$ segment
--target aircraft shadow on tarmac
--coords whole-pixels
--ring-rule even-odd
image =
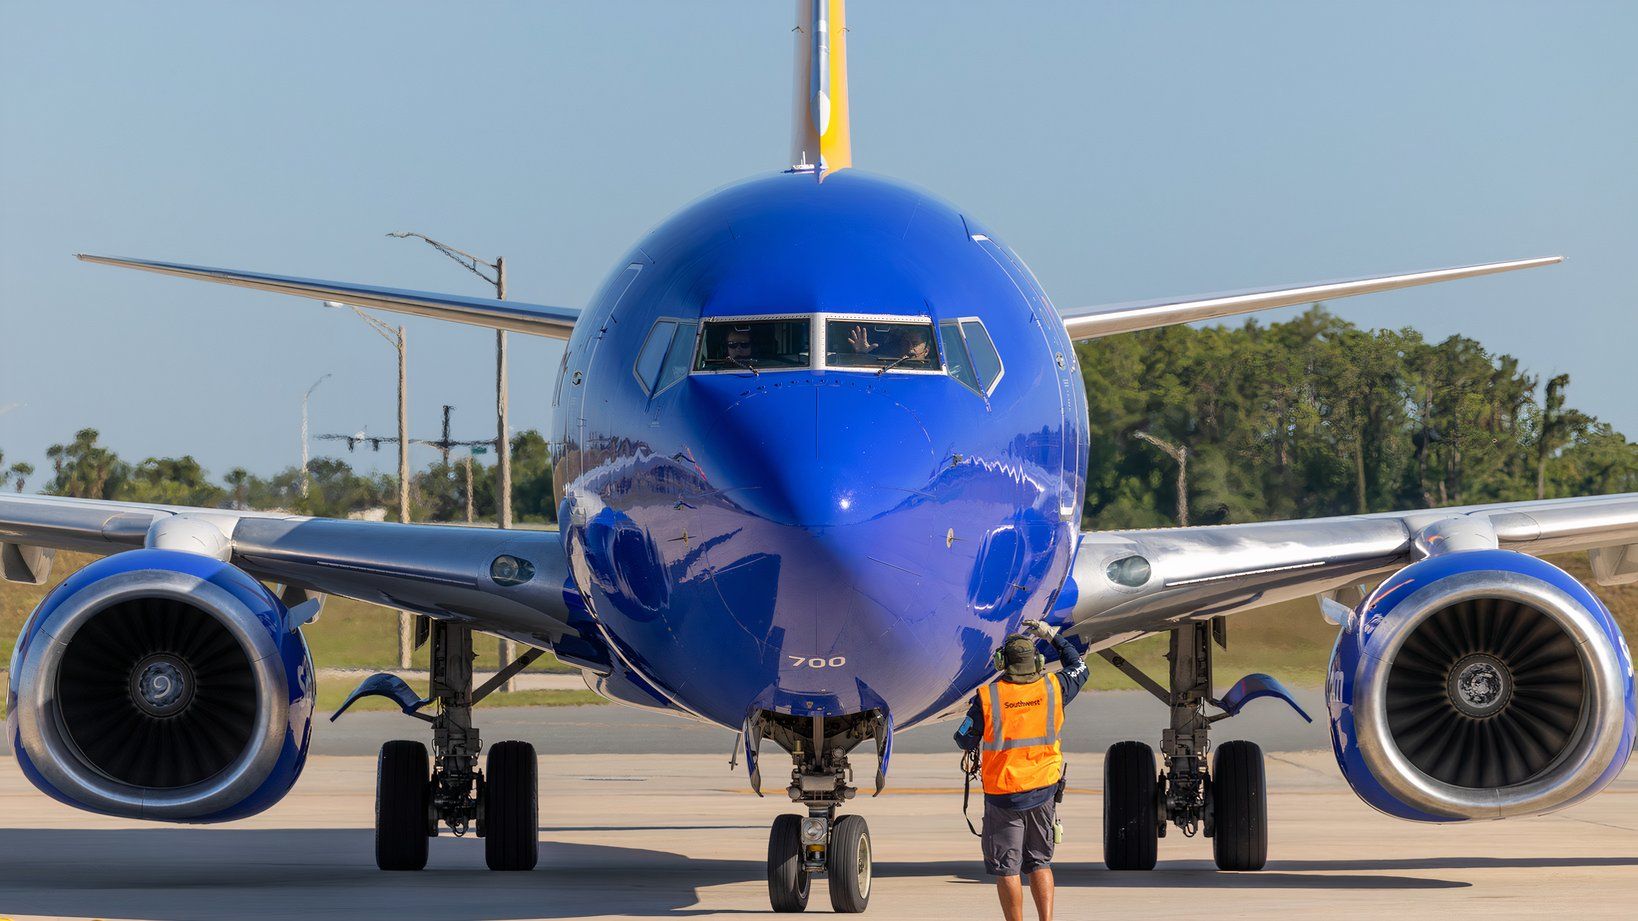
[[[483,868],[482,846],[475,838],[434,840],[429,870],[418,873],[383,873],[371,864],[372,832],[367,829],[214,829],[170,827],[114,830],[0,829],[0,913],[176,919],[340,916],[358,912],[403,918],[498,919],[616,913],[638,916],[683,916],[710,913],[698,906],[700,888],[764,880],[762,861],[686,856],[666,851],[542,840],[540,867],[533,873],[494,873]],[[1055,867],[1062,888],[1136,887],[1222,889],[1408,890],[1463,888],[1468,881],[1393,875],[1363,875],[1367,871],[1638,865],[1638,857],[1471,858],[1450,857],[1359,861],[1275,861],[1264,873],[1216,873],[1206,861],[1163,862],[1154,873],[1111,873],[1095,862],[1062,862]],[[896,878],[952,877],[957,885],[988,885],[977,860],[880,861],[875,869],[884,886]],[[702,852],[722,832],[742,833],[742,826],[681,826],[701,833]],[[612,830],[642,830],[643,826],[608,826]]]

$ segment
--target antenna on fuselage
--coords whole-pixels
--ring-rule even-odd
[[[819,175],[851,166],[851,155],[846,60],[845,0],[796,0],[796,43],[791,170],[799,172],[812,171]]]

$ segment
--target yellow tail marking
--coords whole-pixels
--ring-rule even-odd
[[[816,168],[820,173],[852,166],[846,62],[845,0],[796,0],[796,28],[795,83],[791,164],[797,169]]]

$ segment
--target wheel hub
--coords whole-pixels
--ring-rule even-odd
[[[861,836],[857,855],[856,872],[859,882],[859,889],[862,896],[868,897],[871,887],[872,861],[870,847],[870,841],[868,836]]]
[[[1450,670],[1447,685],[1447,694],[1453,705],[1465,715],[1477,719],[1483,719],[1495,715],[1505,708],[1512,695],[1513,681],[1510,672],[1500,660],[1488,654],[1476,653],[1459,660]]]
[[[193,699],[196,685],[192,671],[182,659],[168,653],[156,653],[141,660],[133,667],[130,677],[130,695],[133,702],[142,713],[155,718],[166,718],[182,712]]]

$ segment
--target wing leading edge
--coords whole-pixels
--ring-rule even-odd
[[[81,261],[145,271],[393,312],[552,338],[567,340],[579,315],[579,309],[547,306],[383,287],[155,261],[76,254]]]
[[[1085,340],[1123,333],[1232,316],[1256,311],[1320,301],[1555,264],[1564,260],[1561,256],[1546,257],[1473,265],[1405,274],[1320,282],[1303,285],[1249,290],[1063,309],[1059,313],[1072,339]]]
[[[1501,548],[1536,555],[1589,551],[1595,577],[1606,585],[1638,581],[1638,492],[1618,495],[1508,503],[1318,519],[1148,530],[1100,532],[1084,535],[1077,551],[1069,587],[1061,595],[1057,613],[1071,622],[1070,632],[1096,647],[1107,647],[1193,619],[1222,615],[1357,586],[1376,579],[1420,558],[1454,549]],[[1133,557],[1142,558],[1132,585],[1119,584],[1113,577],[1135,571],[1111,565]]]
[[[6,563],[3,576],[10,581],[45,583],[51,560],[49,551],[61,549],[108,555],[169,540],[172,549],[184,549],[228,560],[258,578],[323,594],[334,594],[443,619],[459,620],[533,644],[559,645],[566,637],[579,637],[577,622],[584,611],[573,588],[558,532],[508,530],[311,518],[293,515],[52,497],[0,496],[0,559]],[[529,562],[534,577],[515,585],[499,585],[489,576],[492,562],[503,554]]]

